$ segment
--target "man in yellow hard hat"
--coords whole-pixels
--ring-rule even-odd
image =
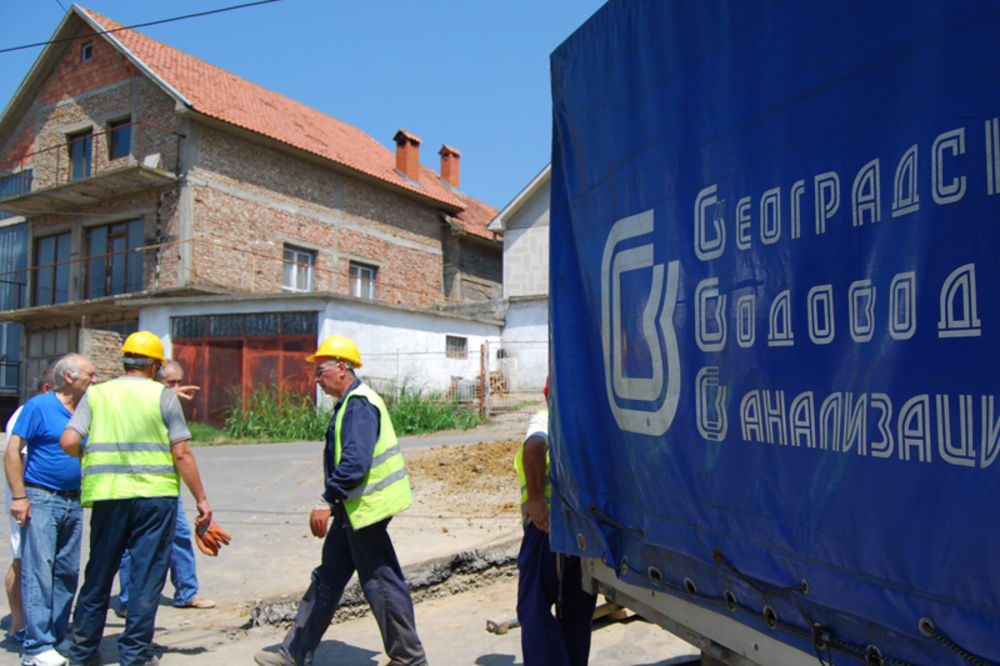
[[[344,336],[330,336],[307,361],[315,363],[314,380],[324,392],[338,400],[328,431],[324,459],[325,483],[322,507],[312,511],[309,525],[314,536],[325,539],[321,563],[312,573],[311,585],[300,602],[297,617],[277,652],[259,651],[254,660],[263,666],[287,666],[311,663],[314,652],[331,621],[346,584],[355,571],[378,626],[392,666],[424,666],[428,662],[416,631],[412,601],[386,527],[392,516],[408,507],[412,500],[409,481],[389,414],[380,396],[355,376],[355,369],[362,366],[357,344]]]
[[[71,663],[99,664],[99,645],[103,634],[112,583],[124,550],[131,551],[131,594],[124,632],[118,638],[119,661],[124,665],[157,663],[151,647],[156,613],[169,562],[180,478],[184,481],[198,505],[197,528],[208,528],[212,521],[212,514],[189,443],[190,435],[176,394],[153,378],[164,361],[162,341],[150,331],[139,331],[128,336],[122,348],[125,376],[89,388],[68,424],[59,443],[67,454],[82,458],[81,504],[92,507],[89,558],[73,615]]]

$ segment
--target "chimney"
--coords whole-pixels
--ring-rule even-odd
[[[460,184],[460,161],[461,153],[455,149],[445,144],[443,144],[439,152],[441,159],[440,173],[441,177],[453,187],[459,190]]]
[[[419,151],[420,139],[414,135],[402,129],[400,129],[393,138],[397,145],[396,158],[396,169],[409,179],[413,181],[419,182]]]

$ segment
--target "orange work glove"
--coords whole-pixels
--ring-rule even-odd
[[[310,519],[310,528],[313,535],[318,538],[322,538],[326,536],[328,522],[331,516],[331,509],[315,509],[311,512]]]
[[[231,536],[219,527],[217,523],[213,520],[207,528],[198,528],[196,525],[195,534],[195,541],[199,549],[206,555],[214,557],[217,556],[219,549],[224,545],[228,545],[231,541]]]

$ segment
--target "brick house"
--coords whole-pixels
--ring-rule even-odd
[[[361,301],[373,322],[385,312],[421,315],[446,311],[448,305],[498,298],[501,290],[501,240],[486,228],[497,210],[460,192],[460,151],[442,145],[440,173],[420,165],[420,138],[402,129],[394,134],[395,154],[356,128],[73,5],[0,117],[0,248],[0,414],[24,396],[27,382],[55,357],[74,348],[98,357],[104,376],[118,372],[113,350],[117,340],[148,320],[168,343],[168,352],[188,362],[190,379],[219,387],[201,409],[215,414],[226,390],[270,379],[305,392],[303,351],[315,345],[345,305]],[[429,326],[436,330],[469,329],[488,336],[495,323],[456,318],[454,323]],[[231,373],[235,362],[240,376],[227,383],[217,377]]]

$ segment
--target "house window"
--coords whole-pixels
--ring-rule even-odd
[[[108,123],[108,143],[109,159],[112,160],[128,156],[131,150],[131,130],[132,126],[130,117],[125,119],[114,121]]]
[[[88,229],[88,251],[86,297],[91,298],[142,291],[143,281],[143,253],[139,248],[144,247],[144,219],[137,219]]]
[[[35,272],[34,295],[33,301],[34,305],[47,305],[69,301],[69,268],[71,237],[70,231],[61,234],[39,238],[35,242],[35,259],[34,266]]]
[[[72,134],[67,136],[71,166],[71,180],[77,180],[91,176],[92,146],[92,130],[89,129],[83,132]]]
[[[283,274],[282,287],[284,291],[303,292],[309,292],[313,290],[313,274],[316,252],[285,244],[283,258]]]
[[[91,60],[93,56],[93,41],[87,41],[82,44],[81,51],[81,62],[87,62]]]
[[[371,299],[375,299],[375,284],[377,271],[377,267],[358,262],[350,261],[350,293],[354,296],[360,298]]]
[[[456,359],[467,359],[467,338],[465,337],[448,335],[446,338],[446,357]]]

